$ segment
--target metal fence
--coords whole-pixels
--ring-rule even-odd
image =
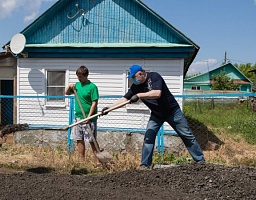
[[[6,125],[11,124],[28,124],[30,129],[54,129],[64,127],[73,123],[74,119],[74,96],[6,96],[0,95],[0,129]],[[190,112],[197,112],[203,109],[209,108],[213,109],[217,106],[222,106],[224,109],[238,106],[244,103],[247,105],[244,109],[250,110],[255,113],[256,109],[255,93],[220,93],[216,94],[194,94],[176,95],[175,97],[182,106],[185,107],[190,104],[194,105],[194,109],[184,110],[185,115],[194,115]],[[145,132],[148,119],[150,115],[150,111],[145,106],[145,105],[139,102],[135,104],[127,105],[110,113],[106,116],[100,117],[98,120],[98,130],[101,131],[140,132]],[[164,143],[164,134],[176,134],[168,124],[164,124],[158,134],[158,147],[159,151],[163,151]],[[101,96],[99,100],[98,111],[119,99],[122,96]],[[201,122],[188,118],[189,123],[194,132],[198,131],[200,126],[201,133],[203,131]],[[70,134],[70,130],[68,130],[68,139]]]

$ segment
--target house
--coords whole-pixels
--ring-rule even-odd
[[[99,102],[99,110],[119,98],[128,90],[130,82],[127,81],[128,69],[133,64],[138,64],[148,71],[157,71],[163,76],[173,94],[183,94],[183,80],[200,47],[139,0],[59,0],[50,8],[21,32],[26,38],[26,44],[22,55],[17,58],[19,65],[17,65],[17,95],[24,96],[38,96],[37,100],[29,102],[24,99],[17,99],[17,123],[24,123],[50,125],[66,125],[69,121],[68,117],[60,117],[56,121],[56,114],[66,116],[70,109],[70,105],[67,99],[50,100],[46,98],[39,98],[45,96],[64,96],[64,89],[68,84],[78,81],[75,72],[79,66],[84,65],[88,67],[90,72],[89,79],[98,86],[101,98]],[[98,123],[99,128],[109,126],[119,129],[145,129],[150,112],[144,105],[128,105],[110,113],[107,117],[101,118]],[[102,97],[113,97],[108,99]],[[4,47],[8,47],[8,42]]]
[[[11,55],[11,53],[1,52],[0,55],[0,95],[16,95],[16,89],[14,85],[16,81],[16,68],[17,64],[16,62],[16,58]],[[11,105],[15,106],[15,102],[10,98],[0,98],[0,125],[12,124],[15,120],[16,119],[15,110]],[[6,106],[10,104],[10,107]]]
[[[256,90],[256,69],[252,69],[254,70],[250,70],[249,72],[254,73],[254,83],[252,87],[252,92],[254,92],[255,94]],[[256,96],[252,97],[252,100],[251,101],[253,105],[253,111],[256,112]]]
[[[249,72],[254,73],[254,83],[252,87],[252,91],[255,92],[256,92],[256,69],[252,69],[254,70],[250,70]]]
[[[212,88],[213,80],[213,76],[216,75],[220,74],[221,71],[225,72],[228,77],[232,80],[234,84],[238,84],[239,86],[239,90],[242,92],[251,92],[252,82],[240,71],[235,66],[230,63],[228,63],[221,66],[206,73],[197,75],[197,76],[192,77],[184,79],[184,90],[211,90]]]

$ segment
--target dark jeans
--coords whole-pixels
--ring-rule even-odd
[[[160,128],[165,121],[170,124],[170,125],[176,132],[180,137],[184,143],[186,147],[193,159],[197,162],[204,161],[204,156],[202,151],[194,135],[190,129],[188,125],[187,121],[180,108],[176,109],[171,116],[165,120],[163,119],[159,119],[158,117],[151,115],[147,125],[147,129],[145,134],[144,141],[142,149],[142,154],[141,165],[143,165],[149,167],[152,163],[152,158],[154,149],[155,141],[157,134]]]

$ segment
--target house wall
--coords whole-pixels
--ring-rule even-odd
[[[67,100],[62,106],[52,107],[46,104],[46,100],[40,97],[46,95],[46,70],[66,70],[66,85],[77,82],[76,70],[79,66],[84,65],[88,67],[89,71],[89,79],[98,86],[100,96],[122,96],[127,90],[128,81],[126,77],[128,72],[129,67],[133,64],[139,64],[146,70],[159,72],[165,80],[170,90],[174,95],[178,94],[182,94],[183,88],[183,67],[184,59],[152,60],[115,60],[111,59],[107,60],[77,59],[21,59],[19,59],[17,71],[18,73],[18,95],[23,96],[39,96],[38,99],[30,99],[29,101],[25,98],[18,99],[18,123],[28,123],[32,122],[36,124],[43,124],[64,125],[68,125],[68,116],[69,108]],[[146,106],[138,104],[136,105],[126,105],[126,106],[111,112],[98,120],[98,127],[105,127],[134,128],[142,129],[146,128],[147,123],[150,113]],[[115,101],[117,97],[112,99],[106,98],[100,98],[98,108],[99,110]],[[165,130],[170,130],[169,125],[165,125]],[[177,99],[181,106],[183,105],[181,99]],[[59,118],[56,121],[56,116],[61,116],[67,116]]]
[[[235,68],[231,65],[228,65],[220,68],[218,68],[214,70],[210,73],[211,79],[213,75],[217,75],[219,74],[223,71],[225,72],[227,76],[231,79],[242,79],[242,80],[246,78]]]
[[[16,74],[16,71],[14,67],[0,67],[0,80],[13,80]]]
[[[0,79],[2,79],[9,80],[14,78],[15,75],[16,77],[16,58],[12,57],[1,58],[0,56]]]
[[[210,84],[208,85],[203,85],[199,83],[195,83],[191,82],[192,83],[184,83],[184,90],[191,90],[191,87],[194,86],[200,86],[200,90],[211,90],[211,85]]]

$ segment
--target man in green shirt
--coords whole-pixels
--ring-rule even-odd
[[[76,90],[78,97],[80,101],[86,117],[89,117],[97,113],[97,108],[99,96],[98,90],[97,86],[88,79],[89,71],[85,66],[80,66],[76,72],[77,77],[79,81],[74,84],[69,84],[65,91],[65,94],[68,95],[74,94],[74,90]],[[85,158],[85,141],[89,141],[89,142],[94,153],[97,151],[92,139],[88,131],[86,124],[89,123],[93,134],[96,140],[97,134],[97,116],[88,121],[86,121],[82,124],[79,124],[72,128],[71,134],[71,138],[78,142],[77,143],[78,148],[78,152],[82,160],[86,159]],[[75,121],[79,121],[84,119],[83,113],[76,98],[75,105]],[[99,160],[95,155],[96,161],[96,166],[101,165]]]

